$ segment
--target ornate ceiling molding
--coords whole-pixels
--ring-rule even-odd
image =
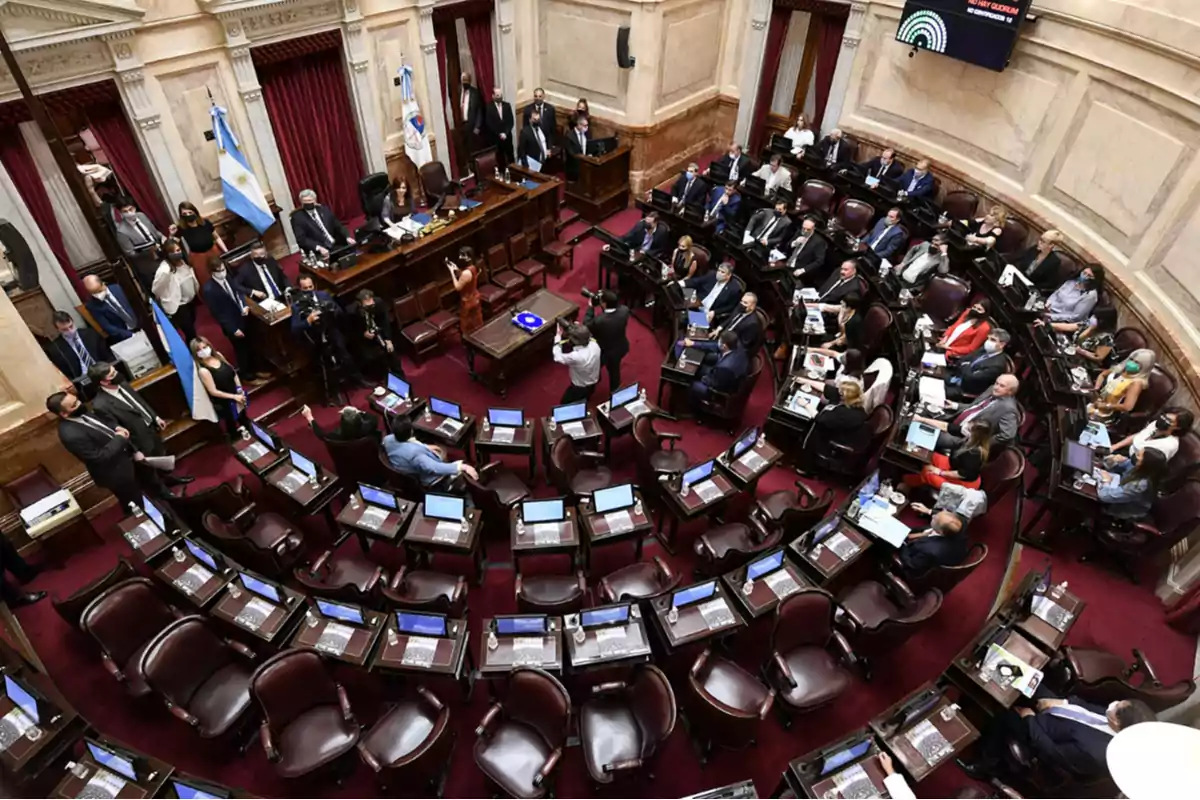
[[[19,53],[45,48],[76,44],[90,39],[128,36],[141,25],[145,12],[131,0],[10,0],[0,4],[0,20],[13,51]]]

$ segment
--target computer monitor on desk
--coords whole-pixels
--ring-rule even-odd
[[[868,736],[861,740],[847,745],[833,752],[824,754],[820,760],[819,776],[825,777],[860,760],[870,752],[872,745],[872,738]]]
[[[603,156],[616,150],[619,144],[616,136],[594,139],[588,142],[587,151],[587,155],[595,157]]]
[[[139,758],[132,753],[105,743],[90,739],[85,739],[85,744],[89,754],[99,765],[131,781],[139,782]]]

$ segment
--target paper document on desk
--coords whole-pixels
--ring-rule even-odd
[[[563,432],[574,439],[585,435],[586,431],[585,427],[581,422],[573,421],[574,422],[563,423],[562,428]]]
[[[1060,632],[1066,630],[1074,615],[1052,599],[1044,595],[1037,595],[1032,599],[1031,610],[1034,615],[1046,622]]]
[[[768,255],[768,260],[771,262],[780,262],[786,260],[786,255],[776,248],[772,248]]]
[[[428,667],[432,664],[436,651],[438,642],[434,638],[413,636],[407,640],[401,662],[406,665],[424,667]]]
[[[532,171],[541,173],[543,164],[539,161],[531,156],[526,157],[527,168]]]
[[[755,241],[753,234],[747,229],[744,233],[742,243],[743,246],[748,245]]]
[[[457,542],[461,531],[461,524],[448,521],[441,521],[436,524],[433,537],[434,541],[443,542]]]
[[[1079,443],[1086,446],[1093,447],[1100,447],[1111,448],[1111,440],[1107,426],[1100,422],[1092,421],[1087,423],[1079,438]]]
[[[805,287],[798,290],[801,301],[814,302],[818,301],[820,296],[816,288],[809,287]]]
[[[826,354],[810,351],[806,355],[804,363],[805,368],[823,373],[827,372],[836,365],[835,360]]]
[[[1019,279],[1025,286],[1032,287],[1032,283],[1022,272],[1012,265],[1006,265],[998,279],[999,284],[1006,287],[1011,286],[1015,280]]]
[[[930,351],[926,351],[922,357],[922,365],[930,367],[944,367],[948,364],[944,353],[938,353]]]
[[[560,540],[560,528],[558,523],[538,523],[531,526],[534,539],[536,544],[543,545],[557,544]]]
[[[859,526],[876,537],[897,548],[901,546],[911,531],[909,527],[899,520],[886,509],[872,507],[860,516],[857,522]]]
[[[999,685],[1014,689],[1027,697],[1032,697],[1042,680],[1044,674],[996,643],[990,645],[980,670],[980,677],[986,681],[994,681]],[[1001,676],[998,671],[1001,665],[1008,665],[1021,674],[1010,677]]]
[[[513,657],[512,664],[517,665],[538,665],[542,663],[544,658],[543,649],[545,640],[541,637],[517,637],[513,644]]]
[[[277,300],[271,299],[264,299],[258,302],[258,305],[265,311],[272,314],[280,313],[287,309],[287,306]]]
[[[511,443],[514,441],[515,429],[511,427],[494,427],[492,430],[491,441],[495,443]]]
[[[945,385],[943,380],[927,376],[922,376],[919,380],[918,392],[921,399],[928,403],[939,405],[943,405],[945,401]]]

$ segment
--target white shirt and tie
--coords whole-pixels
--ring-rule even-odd
[[[781,217],[773,216],[760,234],[756,237],[759,242],[765,246],[765,242]]]
[[[577,129],[576,134],[580,147],[580,153],[586,155],[587,153],[587,139],[586,132],[581,130]]]
[[[148,412],[146,408],[134,398],[126,388],[120,385],[112,386],[103,386],[102,384],[101,389],[111,396],[119,400],[139,414],[147,424],[152,426],[156,425],[156,415]]]
[[[335,240],[323,222],[319,213],[318,209],[315,208],[308,211],[309,215],[318,226],[325,238],[328,244],[332,244]]]
[[[736,181],[738,178],[738,166],[739,158],[731,158],[731,164],[729,172],[729,179],[732,181]]]
[[[836,162],[841,140],[833,140],[827,152],[825,160],[827,165],[831,165]]]
[[[716,280],[713,287],[707,295],[702,299],[701,304],[703,309],[706,313],[710,312],[713,304],[724,288],[726,284]]]
[[[469,89],[464,88],[461,101],[461,116],[464,121],[468,119],[470,100],[470,96]]]
[[[264,290],[268,299],[276,300],[281,293],[270,274],[265,264],[261,262],[253,262]]]
[[[131,216],[133,226],[134,226],[142,236],[142,242],[139,244],[148,244],[154,242],[154,238],[148,229],[138,217],[137,215]]]
[[[791,175],[789,170],[782,166],[772,172],[769,165],[763,165],[754,175],[763,179],[765,183],[764,191],[769,194],[781,186],[786,189],[791,189]]]
[[[222,290],[234,300],[239,310],[245,309],[245,305],[240,296],[230,285],[226,276],[222,278],[213,278]]]

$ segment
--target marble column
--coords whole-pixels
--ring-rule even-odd
[[[820,135],[824,135],[838,126],[849,85],[855,55],[862,36],[862,31],[866,16],[867,3],[854,0],[850,5],[850,12],[845,29],[822,121]]]
[[[183,182],[168,146],[162,127],[161,115],[157,112],[147,92],[142,62],[136,51],[132,34],[105,38],[118,76],[117,85],[127,114],[133,123],[134,130],[169,213],[173,218],[180,202],[189,200]]]
[[[6,434],[29,421],[46,418],[45,399],[51,394],[64,388],[69,382],[53,365],[34,337],[27,324],[6,293],[0,291],[0,333],[5,347],[0,348],[0,433]],[[14,457],[14,452],[6,449],[6,459]]]
[[[450,157],[448,132],[443,107],[444,99],[440,80],[440,68],[437,57],[437,48],[432,19],[434,0],[423,0],[419,6],[418,29],[421,49],[424,61],[424,71],[429,107],[424,110],[425,119],[432,123],[432,131],[434,136],[435,158],[445,164],[449,174],[450,168]]]
[[[0,163],[0,219],[8,220],[26,241],[37,263],[39,283],[49,302],[55,309],[69,312],[76,320],[76,324],[84,324],[74,309],[80,300],[68,277],[64,274],[56,257],[20,195],[7,170]]]
[[[285,174],[270,118],[250,53],[249,41],[246,37],[240,23],[236,19],[226,23],[226,41],[239,93],[244,105],[251,129],[250,134],[253,138],[262,163],[264,174],[257,176],[264,192],[270,192],[275,204],[280,208],[279,219],[290,252],[295,252],[298,248],[289,220],[291,213],[295,208],[293,195]],[[245,132],[240,132],[238,136],[245,137]]]
[[[506,99],[513,105],[515,117],[519,118],[519,110],[517,106],[518,78],[519,66],[517,62],[516,35],[514,30],[515,0],[496,0],[494,14],[499,34],[499,77],[498,82]]]
[[[750,27],[744,34],[745,38],[742,44],[742,60],[739,85],[739,103],[734,136],[735,140],[744,144],[749,140],[763,63],[767,29],[772,11],[772,0],[751,0],[751,6],[749,15]]]
[[[370,55],[368,42],[363,30],[362,14],[355,0],[346,0],[345,5],[346,12],[343,27],[344,51],[347,63],[351,99],[355,112],[360,145],[367,172],[387,172],[382,128],[378,116],[378,109],[370,73]]]

